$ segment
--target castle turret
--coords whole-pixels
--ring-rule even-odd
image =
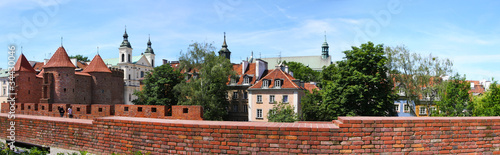
[[[112,97],[111,90],[112,86],[109,85],[113,82],[112,76],[112,72],[106,65],[102,59],[99,54],[97,54],[90,63],[82,72],[90,74],[92,78],[91,87],[91,92],[92,96],[91,103],[94,104],[112,104]]]
[[[18,59],[14,67],[14,73],[16,86],[15,93],[17,93],[16,100],[17,103],[37,103],[39,100],[41,96],[40,90],[41,88],[39,81],[41,79],[36,78],[36,72],[30,64],[23,54],[21,54]]]
[[[222,47],[222,48],[219,52],[219,56],[223,56],[228,59],[230,59],[231,52],[229,51],[227,47],[228,47],[226,43],[226,36],[224,31],[224,41]]]
[[[52,99],[53,103],[65,103],[70,104],[75,101],[75,67],[68,56],[63,46],[60,46],[57,50],[47,63],[47,64],[43,66],[44,74],[51,74],[52,79],[50,89],[46,89],[43,91],[50,90],[52,92],[41,92],[47,94],[46,97]],[[45,77],[48,75],[44,75],[44,79]]]

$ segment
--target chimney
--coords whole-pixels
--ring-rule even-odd
[[[48,64],[49,59],[44,59],[44,64],[45,66],[47,62]]]
[[[240,73],[244,74],[248,66],[249,62],[244,60],[243,60],[241,64],[242,66],[242,72]]]
[[[75,58],[71,58],[70,60],[74,66],[78,68],[77,63],[77,59]]]

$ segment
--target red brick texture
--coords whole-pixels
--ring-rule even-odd
[[[500,154],[500,117],[464,117],[460,118],[448,117],[409,118],[385,117],[341,117],[333,122],[266,123],[260,122],[229,122],[161,119],[130,117],[104,117],[91,120],[21,115],[16,115],[16,140],[76,150],[87,150],[93,153],[100,154],[120,153],[125,154],[135,151],[150,152],[154,154],[182,154],[193,153],[226,154],[280,153],[293,154],[359,154],[363,153],[376,154],[382,153],[395,154],[415,153],[420,154],[445,154],[472,153],[481,152],[487,154]],[[6,139],[8,124],[7,114],[0,114],[0,137]]]

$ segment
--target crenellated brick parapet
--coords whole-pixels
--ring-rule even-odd
[[[425,118],[405,117],[342,117],[332,122],[306,122],[284,123],[245,122],[182,120],[116,116],[112,117],[99,117],[92,120],[84,119],[74,119],[40,116],[16,115],[16,138],[20,141],[25,141],[45,145],[77,150],[85,150],[98,154],[105,154],[118,153],[125,154],[136,151],[149,152],[153,154],[183,154],[196,153],[219,154],[252,154],[256,153],[313,154],[410,154],[458,154],[469,153],[500,154],[500,117],[431,117]],[[8,120],[6,114],[0,114],[0,137],[5,139],[7,135]]]

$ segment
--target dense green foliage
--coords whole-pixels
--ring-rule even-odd
[[[313,90],[313,92],[306,91],[305,95],[301,100],[302,115],[301,118],[303,120],[327,120],[323,118],[326,116],[322,114],[322,110],[319,108],[324,108],[321,106],[322,102],[322,97],[319,91],[317,90]]]
[[[471,97],[469,93],[470,87],[470,83],[465,81],[465,77],[462,77],[458,74],[455,75],[448,80],[443,82],[444,88],[445,86],[445,91],[439,92],[440,100],[436,101],[437,110],[431,112],[433,116],[470,116],[470,110],[468,109]]]
[[[228,100],[226,98],[228,87],[227,85],[229,76],[234,76],[235,74],[229,59],[215,55],[214,48],[211,44],[204,44],[194,43],[189,46],[187,53],[181,53],[179,69],[183,70],[187,73],[197,73],[199,77],[194,77],[185,82],[182,82],[173,88],[179,93],[179,104],[184,105],[202,105],[204,110],[203,118],[209,120],[223,120],[228,114],[227,108],[229,104]]]
[[[76,58],[77,60],[78,61],[82,61],[87,62],[91,61],[87,58],[89,57],[85,57],[82,55],[76,55],[74,56],[69,56],[69,58]]]
[[[287,62],[285,61],[282,63],[288,66],[290,71],[293,72],[293,75],[295,79],[299,79],[302,81],[306,82],[315,81],[319,81],[320,79],[320,72],[312,70],[311,68],[299,62]]]
[[[273,106],[272,110],[268,113],[268,121],[271,122],[294,122],[298,120],[297,114],[294,111],[294,106],[293,108],[290,104],[281,102]]]
[[[178,71],[175,71],[169,64],[165,64],[154,68],[155,69],[151,72],[146,73],[146,75],[143,81],[144,85],[142,91],[134,92],[134,94],[139,98],[132,101],[135,105],[165,105],[169,106],[177,104],[178,94],[177,92],[173,91],[173,88],[183,80],[182,74]]]
[[[352,50],[344,51],[345,59],[337,62],[337,66],[333,65],[325,67],[321,75],[322,79],[322,90],[317,94],[308,94],[303,101],[303,119],[308,120],[330,121],[340,116],[392,116],[396,114],[394,108],[394,101],[397,97],[393,92],[393,82],[388,76],[389,69],[386,64],[387,60],[384,54],[384,50],[382,45],[377,45],[369,42],[358,47],[352,47]],[[315,112],[317,116],[313,116]],[[321,100],[318,99],[321,95]]]
[[[473,103],[471,104],[469,109],[471,109],[473,117],[474,116],[500,116],[500,86],[496,81],[488,88],[490,89],[481,96],[478,96],[474,97]]]

